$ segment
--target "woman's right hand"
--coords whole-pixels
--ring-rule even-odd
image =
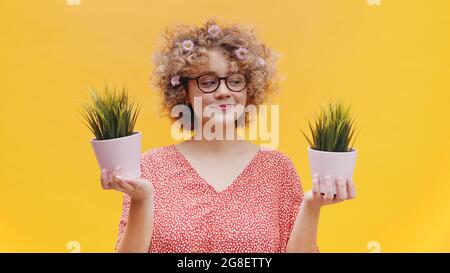
[[[151,199],[153,196],[153,187],[150,181],[140,178],[129,180],[124,178],[120,176],[121,172],[120,166],[117,166],[112,172],[106,169],[102,169],[101,180],[102,189],[109,190],[113,189],[129,195],[133,201],[142,201]]]

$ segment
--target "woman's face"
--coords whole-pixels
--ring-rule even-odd
[[[205,93],[199,89],[196,80],[188,80],[188,94],[185,102],[191,103],[194,108],[194,112],[198,120],[202,120],[202,126],[211,118],[209,117],[203,117],[203,113],[197,113],[194,104],[194,98],[197,97],[202,99],[202,107],[203,111],[213,111],[213,115],[214,123],[234,123],[236,117],[232,110],[238,105],[241,105],[243,109],[246,105],[247,93],[247,87],[239,92],[234,92],[229,89],[225,83],[225,80],[220,80],[220,83],[216,91],[209,93]],[[210,73],[219,77],[227,77],[235,72],[230,71],[231,66],[229,61],[226,56],[222,52],[215,50],[209,50],[209,67],[205,67],[205,69],[197,75],[193,75],[196,77],[206,73]],[[240,81],[233,81],[232,84],[238,84]],[[230,79],[233,80],[234,77]]]

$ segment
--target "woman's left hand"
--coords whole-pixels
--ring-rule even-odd
[[[335,181],[331,180],[330,176],[325,176],[325,188],[320,188],[319,179],[318,175],[314,173],[312,181],[312,190],[305,193],[304,199],[308,204],[313,206],[319,208],[323,206],[330,205],[342,202],[342,201],[354,199],[356,195],[355,187],[354,183],[350,177],[344,180],[340,177],[336,177]],[[332,183],[336,184],[337,193],[334,195],[332,192]]]

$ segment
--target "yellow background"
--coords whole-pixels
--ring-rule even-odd
[[[282,54],[279,64],[280,73],[286,75],[281,92],[274,102],[280,105],[280,150],[289,156],[296,166],[306,191],[312,187],[306,150],[307,144],[299,130],[307,130],[307,121],[325,99],[340,95],[352,103],[361,131],[355,144],[359,152],[354,178],[357,186],[357,199],[322,209],[319,231],[319,246],[323,252],[371,252],[367,245],[372,241],[379,245],[382,252],[450,252],[450,168],[449,122],[450,112],[449,1],[382,0],[381,6],[369,6],[366,0],[218,1],[81,0],[80,6],[70,6],[63,0],[5,0],[0,3],[1,152],[0,157],[0,252],[69,252],[68,241],[80,242],[81,252],[113,252],[121,209],[121,193],[101,190],[97,163],[89,141],[93,136],[81,122],[79,102],[86,100],[90,86],[101,87],[106,83],[120,86],[126,84],[131,93],[142,100],[143,106],[136,128],[143,132],[143,150],[172,143],[169,120],[157,117],[155,91],[148,80],[152,70],[151,57],[158,35],[165,26],[178,22],[201,24],[212,15],[223,22],[239,22],[256,26],[261,39]]]

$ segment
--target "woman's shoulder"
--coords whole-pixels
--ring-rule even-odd
[[[153,164],[160,162],[166,162],[166,161],[174,156],[172,148],[173,148],[173,145],[168,145],[166,146],[154,147],[147,150],[142,153],[142,155],[141,160],[145,162],[150,162]]]
[[[263,169],[266,169],[268,173],[270,173],[276,176],[275,182],[276,181],[280,182],[280,185],[284,186],[288,185],[288,187],[294,185],[293,182],[298,182],[299,178],[297,170],[294,163],[287,154],[283,152],[276,149],[266,148],[260,150],[263,157]],[[286,183],[287,180],[290,183]]]
[[[155,183],[161,179],[166,174],[170,173],[171,168],[174,164],[171,163],[174,157],[174,154],[172,150],[172,144],[167,146],[155,147],[148,149],[142,153],[141,158],[141,172],[143,177],[152,181]]]
[[[260,149],[262,156],[263,154],[264,159],[273,163],[277,165],[278,166],[282,166],[292,165],[293,163],[289,157],[283,152],[279,150],[273,148],[262,146]]]

